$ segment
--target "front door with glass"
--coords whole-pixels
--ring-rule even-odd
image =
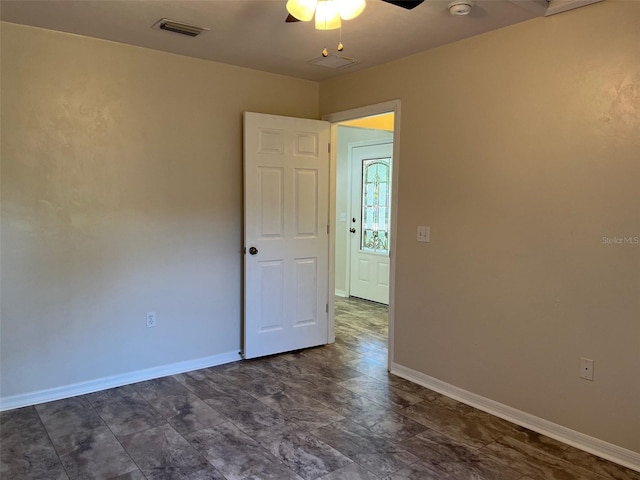
[[[389,303],[389,270],[391,194],[391,179],[393,143],[385,143],[355,147],[351,149],[352,186],[351,191],[351,217],[350,221],[351,243],[350,295],[385,304]]]

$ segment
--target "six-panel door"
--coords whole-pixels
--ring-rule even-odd
[[[319,345],[327,343],[328,259],[329,156],[328,151],[330,126],[328,122],[245,112],[244,152],[245,242],[244,357],[251,358]]]

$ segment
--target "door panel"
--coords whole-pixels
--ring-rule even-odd
[[[315,237],[319,234],[317,230],[319,221],[318,216],[318,172],[314,170],[295,169],[295,232],[296,238],[309,237]]]
[[[284,266],[282,261],[268,261],[259,263],[259,274],[261,306],[258,312],[259,316],[258,325],[259,332],[267,332],[283,329],[284,309]]]
[[[245,236],[245,282],[244,357],[251,358],[324,344],[328,342],[328,321],[326,309],[328,298],[328,245],[329,165],[328,147],[330,126],[328,122],[252,113],[245,113],[244,152]]]
[[[258,169],[259,175],[259,192],[261,213],[259,213],[260,229],[261,238],[273,238],[282,237],[284,232],[284,172],[282,168],[267,168],[261,167]]]

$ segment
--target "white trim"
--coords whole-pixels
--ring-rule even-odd
[[[335,170],[337,150],[337,129],[334,125],[339,122],[369,116],[392,112],[394,113],[393,152],[392,181],[392,200],[391,239],[397,238],[397,211],[399,184],[400,146],[400,127],[401,101],[398,99],[376,104],[323,115],[321,119],[332,123],[332,143],[335,147],[331,149],[330,163],[333,167],[330,180],[332,187],[330,199],[330,218],[335,213]],[[388,326],[388,367],[392,364],[394,357],[394,340],[395,303],[396,251],[397,242],[391,241],[390,264],[389,295]],[[329,308],[329,336],[330,342],[335,340],[334,300],[330,299]],[[334,280],[331,276],[335,276],[335,235],[330,235],[330,283]],[[330,220],[335,224],[335,218]]]
[[[568,428],[468,391],[407,367],[392,362],[390,371],[391,373],[428,388],[449,397],[488,413],[562,442],[633,470],[640,472],[640,453],[629,450]]]
[[[241,359],[240,354],[236,351],[225,353],[188,361],[179,362],[171,364],[88,381],[22,394],[5,397],[0,397],[0,411],[4,411],[14,409],[95,392],[107,389],[153,379],[233,362]]]
[[[335,289],[335,296],[342,297],[342,298],[346,298],[348,297],[348,293],[344,290]]]

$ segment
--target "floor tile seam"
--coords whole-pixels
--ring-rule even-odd
[[[331,411],[336,411],[335,407],[324,402],[320,399],[309,397],[321,405]],[[288,386],[288,388],[290,388],[293,390],[299,391],[301,395],[305,390],[301,387],[292,387]]]
[[[258,369],[259,369],[262,376],[271,378],[277,380],[277,377],[269,372],[262,369],[261,370],[259,366],[254,367]],[[227,375],[224,371],[220,372],[212,372],[223,376]]]
[[[544,457],[554,459],[572,465],[571,461],[548,452],[541,448],[531,444],[523,442],[537,453],[541,454]],[[497,437],[492,443],[497,443],[501,440],[504,440],[508,438],[515,438],[507,434],[505,434]],[[563,445],[559,447],[563,453],[567,451],[567,449],[574,448],[569,445]],[[526,454],[517,449],[514,448],[512,449],[526,456]],[[511,446],[507,448],[512,448]],[[489,444],[485,445],[488,446]]]
[[[67,478],[70,480],[71,478],[70,474],[65,466],[59,453],[57,448],[56,448],[52,438],[51,434],[44,423],[40,414],[34,406],[34,411],[35,411],[47,437],[47,439],[55,454],[61,467]]]
[[[399,392],[410,395],[414,396],[418,398],[417,394],[395,387],[388,382],[383,381],[377,378],[366,373],[364,373],[359,377],[355,377],[358,378],[364,376],[369,378],[380,384],[388,386],[392,390],[397,394]],[[399,409],[403,409],[416,404],[420,403],[424,401],[432,401],[425,399],[421,399],[418,401],[406,406],[402,406],[395,404]],[[376,401],[374,399],[370,398],[372,401]],[[357,391],[353,393],[358,393]]]
[[[96,413],[100,418],[106,427],[113,436],[118,443],[122,449],[139,471],[146,479],[147,477],[143,472],[140,466],[134,459],[130,453],[123,444],[120,437],[118,437],[108,424],[96,409],[92,402],[88,399],[87,399],[89,403]],[[153,426],[149,428],[154,428]]]
[[[488,447],[491,445],[495,445],[501,448],[509,448],[523,455],[527,456],[527,453],[515,448],[508,445],[508,439],[513,437],[507,434],[503,434],[496,437],[494,440],[483,447]],[[554,455],[545,451],[538,447],[529,443],[521,442],[531,449],[537,454],[539,454],[544,457],[563,461],[569,463],[568,461]]]
[[[358,425],[371,433],[371,435],[386,443],[385,447],[375,446],[362,453],[372,454],[386,455],[390,453],[405,453],[419,458],[398,441],[393,440],[389,438],[381,436],[372,431],[365,425],[359,425]],[[368,440],[365,437],[360,437],[364,440]],[[348,455],[343,453],[343,455],[349,457]],[[363,468],[366,468],[363,464]],[[359,436],[359,434],[354,434]]]
[[[352,336],[363,335],[374,340],[386,341],[387,339],[384,334],[387,333],[382,330],[377,329],[377,327],[372,327],[364,325],[354,325],[344,326],[340,324],[336,326],[336,332],[345,334],[346,335],[354,335]],[[354,322],[358,322],[358,320],[353,320]]]
[[[232,420],[225,417],[230,424],[231,424],[255,443],[252,447],[256,447],[260,449],[260,453],[268,460],[274,460],[280,464],[280,466],[285,468],[297,475],[297,473],[290,468],[283,462],[266,448],[265,448],[263,444],[254,438],[247,432],[243,430],[240,426],[235,424]],[[190,441],[183,435],[178,432],[181,437],[185,440],[194,451],[210,465],[226,480],[228,477],[206,458],[206,456],[200,453],[193,443]],[[186,435],[194,435],[209,429],[212,427],[206,427],[193,432],[190,432]],[[248,474],[240,479],[241,480],[247,478],[254,474]]]
[[[178,375],[189,375],[187,374],[194,372],[192,371],[188,372],[184,372],[183,374],[172,375],[173,379],[174,378],[189,391],[195,395],[202,400],[206,400],[207,399],[203,398],[199,395],[198,395],[193,386],[189,384],[186,382],[184,383],[179,380],[175,377]],[[206,383],[206,380],[210,380],[208,377],[202,380],[193,378],[194,382],[200,383],[201,382]]]
[[[377,479],[383,480],[386,478],[402,469],[403,467],[392,472],[391,472],[385,476],[382,476],[368,468],[364,465],[360,463],[348,456],[346,457],[353,461],[353,463],[359,466],[372,475]],[[345,468],[347,467],[342,467]]]
[[[339,382],[339,384],[351,392],[374,403],[379,406],[386,408],[388,407],[388,406],[378,401],[374,398],[365,395],[359,392],[357,392],[349,388],[345,385],[342,385],[342,383],[350,381],[348,380],[344,380],[346,381]]]
[[[434,432],[437,435],[443,436],[455,444],[460,445],[466,448],[476,452],[492,443],[497,441],[494,439],[480,446],[474,445],[463,440],[460,437],[450,433],[447,429],[442,429],[434,428],[433,425],[429,426],[422,423],[417,420],[413,420],[418,423],[426,429],[410,438],[419,437],[428,431]],[[409,440],[407,439],[402,442]]]
[[[68,479],[71,479],[71,475],[64,463],[56,445],[53,439],[56,438],[56,439],[61,438],[69,434],[53,437],[51,433],[45,424],[40,414],[34,405],[34,409],[43,427],[48,439],[49,443],[53,449],[64,472]],[[87,402],[92,410],[100,419],[103,425],[91,429],[92,431],[103,426],[105,427],[113,434],[110,428],[104,420],[95,409],[94,405],[87,399]],[[130,456],[127,451],[127,455]]]
[[[401,410],[408,407],[403,407],[396,404],[391,403],[391,405],[387,405],[379,401],[375,398],[367,395],[356,392],[343,385],[348,390],[372,402],[381,407],[391,409],[393,412],[400,413]],[[348,382],[350,380],[344,380]]]
[[[267,408],[276,415],[282,417],[286,420],[290,420],[287,417],[275,409],[265,403],[258,398],[254,397],[263,407]],[[223,413],[210,405],[208,405],[221,415],[236,426],[239,430],[249,436],[250,435],[239,427],[241,426],[236,424],[232,418]],[[234,408],[234,410],[242,408],[238,406]]]
[[[349,319],[355,322],[346,326],[340,324],[336,325],[336,330],[344,330],[346,334],[350,331],[354,331],[359,333],[363,333],[370,334],[376,336],[381,334],[374,329],[377,327],[371,327],[367,325],[362,325],[358,323],[361,319]]]
[[[234,383],[233,386],[242,392],[247,394],[253,398],[257,400],[259,400],[258,394],[248,389],[243,385],[238,383]],[[279,392],[275,392],[271,394],[267,394],[267,395],[271,395],[276,394],[281,392],[282,390],[277,391]],[[280,384],[284,382],[278,380]],[[267,396],[265,395],[260,395],[263,396]]]
[[[344,454],[331,445],[314,435],[312,429],[306,427],[301,425],[296,422],[291,422],[291,425],[286,428],[291,428],[295,425],[295,433],[302,432],[311,437],[320,444],[325,445],[347,459],[352,463],[356,463],[353,459]],[[267,452],[267,455],[276,459],[281,465],[290,470],[296,475],[304,479],[304,477],[294,470],[286,463],[281,459],[274,454],[260,441],[251,437],[263,450]],[[328,475],[334,472],[328,472],[327,475]]]
[[[612,477],[591,470],[587,467],[580,465],[576,465],[569,460],[547,452],[533,445],[526,444],[536,452],[536,455],[540,455],[544,459],[550,459],[560,463],[571,471],[571,468],[586,471],[590,474],[600,479],[607,480],[611,480]],[[505,447],[498,443],[499,440],[507,438],[509,435],[502,435],[493,442],[482,448],[488,447],[492,444],[498,444],[503,448]],[[518,453],[526,457],[529,457],[526,453],[514,448],[506,446],[506,448],[510,448],[514,450]],[[550,464],[545,461],[546,466]],[[567,448],[572,448],[571,446],[567,446]],[[566,448],[561,451],[566,451]]]
[[[510,447],[506,447],[498,443],[498,440],[507,437],[503,436],[493,441],[488,443],[479,449],[478,452],[485,456],[493,459],[501,464],[514,469],[522,473],[525,478],[532,472],[526,472],[522,470],[523,464],[519,463],[515,466],[509,463],[508,459],[502,459],[496,452],[489,450],[490,445],[496,445],[501,447],[499,448],[509,448],[515,451],[524,457],[528,457],[526,454]],[[549,457],[558,458],[550,455],[545,452],[540,451],[538,452],[545,454],[545,456]],[[563,463],[566,463],[568,467],[573,467],[569,462],[563,461]],[[546,462],[541,462],[547,465],[549,464]]]
[[[438,480],[454,480],[448,472],[437,465],[434,465],[424,460],[417,455],[412,454],[418,458],[418,460],[402,468],[409,468],[416,465],[427,466],[430,470],[434,471],[440,475],[446,475],[443,479]]]
[[[138,383],[130,384],[138,395],[150,409],[162,418],[164,419],[167,424],[169,424],[169,419],[166,417],[147,400],[140,392],[136,386],[137,384],[142,382],[136,382]]]
[[[487,454],[487,452],[482,450],[488,445],[478,448],[474,448],[466,444],[462,444],[472,449],[476,454],[480,454],[480,458],[484,457],[497,463],[507,469],[514,470],[521,475],[517,478],[527,477],[528,473],[522,470],[520,465],[515,466],[509,463],[506,459],[504,460],[499,457],[492,452],[489,452],[492,454]],[[476,463],[464,459],[460,459],[455,462],[446,462],[446,463],[471,464]]]
[[[218,474],[224,479],[227,480],[226,476],[202,454],[193,445],[183,434],[179,432],[170,424],[166,422],[166,425],[170,428],[188,445],[196,456],[202,460],[214,470]],[[133,433],[132,436],[154,428],[158,428],[163,425],[159,425],[145,430]],[[139,470],[144,474],[141,468],[138,466]]]
[[[387,371],[389,371],[388,358],[388,349],[389,348],[385,349],[383,353],[386,355],[386,360],[384,363],[387,365],[383,365],[387,368]],[[367,359],[377,362],[380,360],[374,357],[370,356],[369,356],[366,354],[362,354],[362,358],[363,356],[366,360]]]

